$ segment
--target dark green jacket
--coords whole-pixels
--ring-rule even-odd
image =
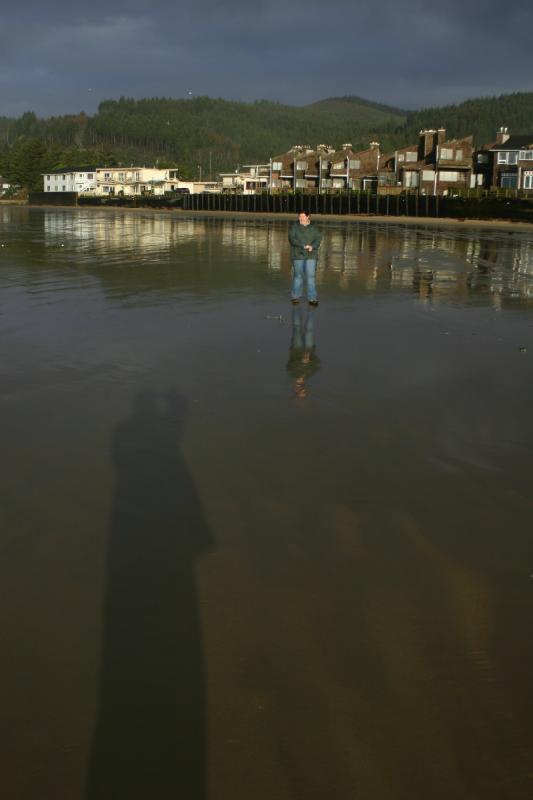
[[[311,221],[309,225],[302,225],[298,222],[294,222],[290,227],[288,236],[291,247],[291,259],[316,259],[318,255],[318,249],[322,238],[319,230]],[[304,245],[311,245],[314,249],[310,252],[304,249]]]

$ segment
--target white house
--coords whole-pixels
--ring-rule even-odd
[[[262,191],[268,190],[270,179],[270,164],[255,164],[253,165],[244,165],[241,171],[237,170],[233,173],[221,173],[222,185],[222,191],[231,192],[236,192],[248,195],[258,194]]]
[[[166,191],[176,191],[179,193],[193,194],[210,193],[208,194],[220,193],[221,189],[221,183],[214,181],[190,181],[180,180],[174,185],[169,187]]]
[[[106,167],[97,169],[97,186],[96,193],[101,196],[139,196],[144,194],[161,195],[172,192],[196,194],[202,192],[215,192],[220,191],[220,184],[214,181],[180,181],[178,168],[166,169],[140,167]]]
[[[96,168],[97,182],[96,194],[104,196],[114,195],[127,196],[146,194],[162,195],[168,191],[172,191],[179,183],[178,169],[163,169],[131,166],[132,167],[110,167]]]
[[[75,168],[70,168],[43,174],[43,184],[44,192],[75,192],[79,194],[87,192],[95,192],[97,183],[96,178],[96,168],[91,167]]]

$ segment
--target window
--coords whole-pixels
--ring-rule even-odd
[[[304,171],[307,169],[308,165],[307,161],[297,161],[296,164],[296,169],[299,170]]]
[[[416,151],[409,151],[405,153],[406,157],[406,161],[409,162],[416,162],[418,159],[418,155]]]
[[[422,175],[422,180],[425,181],[434,181],[435,174],[433,170],[423,170]]]
[[[488,154],[484,153],[481,153],[477,155],[477,163],[481,165],[484,164],[488,164],[489,162],[489,158]]]
[[[297,179],[296,182],[296,188],[306,188],[307,184],[307,181],[304,179]]]
[[[458,149],[456,150],[455,159],[457,161],[459,161],[463,159],[463,151],[462,149]]]
[[[344,180],[342,179],[336,178],[338,179],[333,179],[333,188],[344,188]]]
[[[453,159],[453,149],[449,148],[444,148],[443,146],[440,151],[440,158],[444,160],[449,160]]]
[[[519,156],[520,160],[533,160],[533,150],[523,150],[525,151],[520,151],[520,155]]]
[[[51,187],[49,186],[47,186],[47,191],[50,191],[51,189]]]
[[[48,182],[51,180],[51,176],[49,175],[48,176],[47,174],[46,179]]]
[[[455,171],[442,171],[440,174],[440,179],[445,182],[457,182],[459,178],[459,173]]]
[[[92,173],[88,173],[87,175],[87,179],[91,180],[93,179],[93,175]]]
[[[414,188],[418,187],[419,179],[418,172],[414,171],[405,171],[403,174],[403,183],[405,188]]]
[[[109,180],[111,176],[112,175],[108,172],[104,172],[104,178],[105,180]]]
[[[405,158],[405,155],[403,153],[399,153],[398,156],[398,162],[404,162]]]
[[[505,164],[512,165],[517,163],[518,157],[518,153],[515,151],[499,151],[498,154],[498,164]]]
[[[528,189],[533,189],[533,172],[528,171],[524,173],[524,184],[523,188]]]
[[[358,159],[350,159],[349,162],[349,168],[352,169],[360,169],[360,160]]]
[[[272,164],[272,170],[275,171],[281,171],[282,169],[282,162],[278,161],[273,161]]]
[[[501,188],[517,188],[517,173],[502,173],[501,180]]]
[[[338,162],[332,165],[332,169],[336,171],[343,170],[345,166],[345,162]]]

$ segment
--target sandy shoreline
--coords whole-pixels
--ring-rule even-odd
[[[497,219],[483,220],[467,218],[463,219],[451,218],[433,218],[406,216],[367,215],[363,214],[341,215],[328,215],[312,213],[312,219],[327,223],[344,222],[356,223],[360,221],[371,223],[394,225],[419,225],[427,227],[450,227],[504,229],[516,231],[533,232],[533,223]],[[47,205],[21,205],[16,206],[34,209],[43,208],[76,212],[88,210],[94,211],[117,212],[123,212],[153,216],[158,215],[177,217],[184,219],[198,218],[241,219],[252,219],[273,220],[277,219],[292,220],[296,217],[294,213],[280,212],[273,213],[261,212],[217,211],[195,211],[170,208],[155,209],[148,207],[133,208],[124,206],[69,206]]]

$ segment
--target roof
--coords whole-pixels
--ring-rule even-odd
[[[450,139],[443,142],[440,146],[443,147],[457,145],[463,145],[467,144],[473,145],[473,134],[468,136],[459,138]]]
[[[528,134],[526,135],[512,135],[507,141],[502,144],[497,144],[489,148],[493,151],[503,151],[527,149],[533,145],[533,134]]]
[[[79,172],[95,172],[97,168],[93,166],[85,166],[81,167],[77,166],[56,170],[51,170],[43,174],[47,175],[60,174],[67,174]]]
[[[380,169],[393,169],[394,167],[395,152],[389,152],[391,153],[381,154],[380,161]]]
[[[396,148],[396,152],[398,153],[413,152],[413,151],[418,152],[418,147],[419,147],[418,143],[414,143],[402,147]]]

